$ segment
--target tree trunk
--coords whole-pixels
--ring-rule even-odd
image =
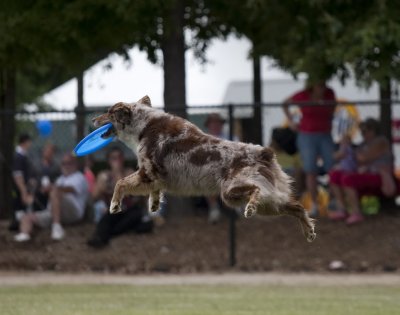
[[[261,67],[261,60],[260,56],[256,55],[253,58],[253,96],[254,110],[253,121],[254,119],[253,139],[254,143],[262,145],[262,112],[261,108],[262,98],[262,90]]]
[[[392,124],[391,91],[391,81],[389,77],[385,82],[380,83],[380,102],[381,100],[380,109],[380,120],[382,128],[383,135],[387,137],[392,144]]]
[[[84,73],[82,72],[76,77],[77,79],[77,97],[76,118],[76,128],[77,132],[76,134],[77,138],[76,141],[78,142],[84,137],[85,125],[85,115],[84,94]]]
[[[12,176],[11,172],[14,148],[15,126],[15,121],[14,116],[16,108],[16,73],[15,69],[2,69],[0,72],[0,218],[6,218],[11,214],[12,206]]]
[[[165,111],[176,114],[182,117],[186,117],[186,99],[185,76],[185,43],[183,26],[184,28],[184,5],[182,0],[176,0],[167,10],[163,20],[163,38],[161,43],[161,47],[163,55],[164,71],[164,97]]]

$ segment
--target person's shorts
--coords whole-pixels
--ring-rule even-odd
[[[83,210],[79,206],[76,201],[74,197],[70,195],[63,195],[60,201],[61,219],[61,224],[70,224],[75,223],[81,220],[83,216]],[[52,220],[51,209],[50,204],[46,210],[40,211],[35,212],[35,223],[39,226],[43,228],[51,226]]]
[[[318,173],[318,167],[317,163],[319,158],[321,158],[323,162],[323,167],[326,172],[330,170],[334,163],[333,157],[334,151],[334,144],[330,133],[307,133],[299,132],[297,139],[297,144],[303,164],[303,168],[306,173]]]
[[[378,195],[378,196],[382,194],[381,188],[382,184],[382,179],[380,175],[376,173],[358,173],[352,172],[352,173],[340,170],[332,170],[329,174],[331,184],[334,184],[343,188],[345,187],[352,188],[357,191],[359,195]]]

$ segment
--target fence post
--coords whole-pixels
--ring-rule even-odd
[[[0,187],[0,208],[0,218],[8,218],[12,213],[12,198],[13,182],[11,169],[14,151],[15,123],[14,113],[16,108],[16,69],[1,69],[0,74],[0,108],[1,112],[0,123]]]
[[[229,212],[229,265],[232,267],[236,265],[236,222],[237,216],[236,212],[232,209]],[[229,139],[233,141],[234,135],[234,126],[233,109],[233,105],[229,103],[228,107],[229,125]]]
[[[77,132],[76,135],[77,139],[76,140],[77,142],[81,140],[83,138],[85,129],[85,114],[84,93],[84,73],[82,72],[76,77],[77,79],[77,97],[76,118],[76,128]]]

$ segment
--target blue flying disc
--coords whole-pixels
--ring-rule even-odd
[[[108,145],[114,138],[114,136],[105,138],[102,138],[102,135],[106,133],[111,127],[112,129],[112,125],[113,124],[109,123],[97,129],[92,132],[79,142],[77,146],[75,147],[74,152],[77,156],[82,156],[90,154]]]

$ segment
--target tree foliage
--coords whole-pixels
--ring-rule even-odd
[[[255,48],[259,54],[266,55],[273,58],[278,66],[295,75],[301,72],[317,77],[328,78],[335,75],[344,80],[348,77],[351,68],[359,85],[369,86],[374,81],[381,83],[386,82],[387,78],[400,78],[400,25],[398,17],[400,12],[400,5],[399,1],[381,0],[366,1],[354,0],[310,0],[306,1],[298,0],[250,0],[241,2],[232,2],[238,6],[234,11],[240,11],[244,13],[240,15],[224,15],[238,31],[256,42]]]

